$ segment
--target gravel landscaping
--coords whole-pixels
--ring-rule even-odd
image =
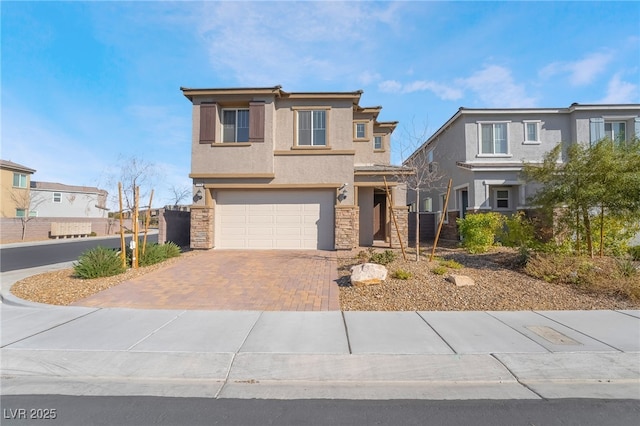
[[[488,254],[470,255],[456,247],[442,247],[435,253],[440,259],[453,260],[462,265],[461,269],[444,268],[445,272],[441,276],[431,271],[441,262],[428,262],[428,253],[419,262],[415,262],[415,253],[408,252],[409,261],[403,261],[400,251],[396,249],[397,259],[387,265],[390,277],[383,284],[358,287],[352,286],[349,279],[350,266],[362,262],[357,257],[359,251],[339,252],[339,281],[341,309],[349,311],[417,311],[421,310],[444,311],[487,310],[581,310],[604,309],[640,309],[640,303],[612,294],[587,292],[574,285],[549,283],[529,276],[521,272],[514,266],[515,252],[509,249],[497,249]],[[58,305],[66,305],[136,277],[177,262],[181,258],[173,258],[162,263],[124,273],[113,277],[85,280],[74,277],[72,268],[33,276],[17,282],[12,288],[12,293],[21,298],[37,302]],[[450,274],[465,275],[476,281],[474,286],[458,287],[445,279]],[[406,280],[392,278],[390,274],[399,270],[409,272],[412,276]],[[190,256],[197,252],[186,252],[181,256]]]

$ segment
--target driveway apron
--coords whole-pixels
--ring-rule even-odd
[[[76,306],[99,307],[121,307],[145,309],[155,309],[297,311],[323,311],[340,310],[336,252],[308,250],[303,251],[283,250],[208,250],[184,258],[173,264],[133,279],[74,303]]]

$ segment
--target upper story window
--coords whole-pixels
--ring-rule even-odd
[[[54,192],[53,195],[53,202],[56,203],[61,203],[61,198],[62,194],[59,192]]]
[[[382,136],[375,136],[374,139],[374,149],[377,150],[382,150],[383,148],[382,140]]]
[[[298,118],[297,145],[302,146],[327,146],[326,123],[326,110],[297,110]]]
[[[223,136],[222,141],[223,143],[234,142],[249,142],[249,109],[224,109],[222,112],[222,118]]]
[[[640,117],[628,117],[609,118],[598,117],[590,119],[590,141],[592,145],[602,139],[607,138],[618,144],[625,143],[629,137],[628,128],[631,127],[631,134],[640,137]]]
[[[524,144],[540,144],[540,121],[524,121]]]
[[[433,150],[429,150],[427,154],[427,162],[429,163],[433,163],[434,159],[434,155]]]
[[[613,141],[617,143],[626,142],[626,122],[604,122],[604,133],[606,137]]]
[[[366,136],[366,128],[365,123],[356,123],[356,138],[359,139],[364,139]]]
[[[484,155],[504,155],[508,154],[508,138],[507,123],[503,122],[504,123],[480,123],[480,153]]]
[[[27,176],[26,174],[18,173],[13,173],[13,187],[22,188],[27,188]]]

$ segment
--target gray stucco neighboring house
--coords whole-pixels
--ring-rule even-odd
[[[382,107],[363,107],[358,105],[363,91],[345,92],[286,92],[279,86],[256,88],[181,88],[184,95],[192,104],[191,178],[193,182],[194,203],[191,207],[191,247],[203,249],[350,249],[360,246],[371,246],[376,241],[394,247],[398,245],[396,226],[405,242],[407,233],[407,208],[404,188],[393,177],[404,168],[390,166],[390,136],[398,123],[377,121]],[[391,221],[391,212],[395,213],[398,222]]]
[[[108,210],[106,206],[108,191],[93,187],[67,185],[53,182],[31,181],[30,188],[37,205],[34,214],[39,217],[92,218],[106,218],[108,215]]]
[[[452,179],[452,189],[445,219],[450,237],[455,235],[455,218],[464,217],[467,211],[496,211],[508,214],[530,208],[526,201],[536,192],[536,184],[526,184],[522,179],[523,162],[540,163],[546,153],[559,144],[566,146],[576,143],[588,144],[606,137],[616,140],[623,141],[640,135],[640,104],[594,105],[584,105],[575,103],[566,108],[533,108],[483,109],[461,108],[411,155],[421,152],[438,165],[439,169]],[[420,193],[420,206],[415,206],[415,193],[408,193],[406,202],[421,213],[421,220],[432,223],[438,220],[443,211],[445,192],[441,189]]]

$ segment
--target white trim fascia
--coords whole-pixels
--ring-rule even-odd
[[[510,180],[499,180],[496,179],[492,180],[483,180],[482,183],[484,185],[512,185],[510,186],[517,185],[524,185],[525,183],[524,181]]]
[[[460,185],[459,185],[452,188],[454,191],[457,190],[467,187],[465,188],[469,188],[469,183],[465,183]]]
[[[522,171],[524,167],[499,167],[501,168],[493,167],[485,167],[483,168],[482,166],[470,168],[465,167],[461,166],[456,166],[464,170],[475,172],[473,171],[485,171],[498,172],[503,171],[507,172],[518,171]]]

